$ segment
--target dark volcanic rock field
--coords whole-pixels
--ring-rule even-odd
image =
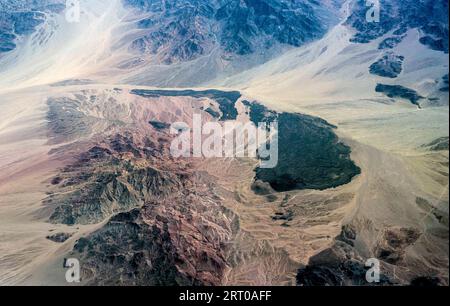
[[[361,171],[350,159],[351,148],[340,142],[333,130],[335,127],[321,119],[300,114],[286,113],[277,114],[257,103],[248,103],[250,110],[250,118],[255,123],[277,121],[279,134],[279,160],[276,167],[267,169],[260,168],[256,169],[256,179],[270,184],[273,189],[279,192],[294,190],[311,189],[322,190],[335,187],[349,183]]]

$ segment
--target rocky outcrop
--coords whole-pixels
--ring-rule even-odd
[[[24,1],[8,0],[2,0],[0,3],[0,53],[10,52],[16,48],[16,39],[22,36],[32,34],[38,26],[44,22],[46,18],[46,14],[54,12],[59,13],[65,8],[64,1],[60,0],[56,0],[32,1],[28,0]]]
[[[300,269],[297,276],[297,284],[300,286],[366,286],[370,285],[366,279],[366,274],[368,269],[365,265],[365,262],[360,254],[353,248],[349,245],[338,240],[335,245],[328,249],[311,258],[309,264],[305,267]],[[392,283],[385,275],[380,275],[380,282],[373,285],[388,285]]]
[[[344,225],[340,234],[336,237],[334,242],[329,248],[310,258],[308,265],[299,269],[297,276],[297,284],[301,286],[379,286],[402,284],[417,286],[442,285],[446,283],[446,276],[438,276],[439,272],[426,265],[413,272],[411,270],[411,266],[416,264],[415,258],[417,254],[409,251],[414,248],[424,234],[415,227],[404,227],[388,226],[382,227],[369,241],[366,230],[362,230],[361,223],[356,222]],[[380,277],[379,282],[368,282],[366,275],[375,259],[379,261]],[[420,207],[427,209],[421,202]],[[365,220],[363,223],[370,226]],[[427,200],[421,199],[422,202]]]
[[[449,137],[440,137],[429,143],[422,146],[422,148],[425,148],[431,151],[448,151],[449,149]]]
[[[380,43],[378,48],[381,50],[386,49],[392,49],[396,47],[399,43],[401,43],[405,35],[398,35],[400,36],[395,36],[389,37],[385,39]]]
[[[449,76],[447,73],[446,75],[442,77],[443,88],[442,86],[440,89],[440,91],[444,92],[448,92],[449,90]]]
[[[155,152],[148,147],[140,147],[134,142],[131,134],[126,138],[121,135],[114,135],[109,142],[93,147],[81,155],[75,163],[67,167],[60,173],[56,182],[62,189],[45,200],[46,205],[58,204],[49,220],[55,223],[72,224],[81,224],[98,223],[116,213],[129,210],[136,207],[140,207],[147,200],[162,198],[178,190],[182,187],[185,174],[180,168],[179,172],[158,169],[152,166],[140,166],[138,161],[144,159],[157,159]]]
[[[408,100],[413,104],[419,106],[417,107],[421,107],[419,101],[425,98],[421,96],[414,90],[400,85],[395,85],[377,84],[375,91],[384,94],[390,98],[400,98]]]
[[[349,183],[356,175],[360,174],[360,169],[350,159],[350,148],[339,141],[333,130],[335,128],[324,120],[300,114],[284,113],[277,114],[257,103],[247,103],[246,104],[249,109],[250,120],[257,124],[261,122],[271,122],[275,120],[278,122],[278,164],[273,168],[256,168],[256,179],[268,183],[276,191],[281,192],[293,190],[314,189],[322,190],[335,187]],[[314,161],[314,165],[310,162]]]
[[[369,67],[370,73],[376,75],[383,77],[392,78],[396,78],[402,71],[402,65],[404,60],[403,56],[396,55],[393,53],[387,53],[380,59]]]
[[[148,16],[138,21],[138,27],[144,29],[148,33],[132,42],[132,49],[137,50],[142,53],[156,55],[165,65],[194,60],[202,56],[209,55],[218,49],[223,59],[231,59],[235,57],[257,53],[262,53],[276,45],[298,46],[322,36],[333,21],[324,22],[327,17],[332,19],[332,10],[328,11],[316,2],[303,0],[288,1],[282,0],[265,0],[225,1],[221,0],[207,1],[179,0],[168,3],[161,0],[149,2],[133,0],[125,0],[124,3],[128,6],[136,8]]]
[[[226,2],[218,9],[215,17],[220,23],[222,30],[220,41],[221,45],[226,52],[233,54],[244,55],[252,53],[271,46],[277,43],[285,44],[293,46],[300,46],[321,36],[325,33],[327,25],[318,20],[318,14],[314,9],[314,4],[307,1],[277,1],[255,0],[247,0],[243,1],[230,1]]]
[[[429,0],[423,1],[407,0],[403,1],[391,0],[379,0],[380,12],[379,22],[368,22],[366,19],[368,8],[365,0],[359,0],[354,3],[353,11],[346,23],[354,28],[357,32],[350,41],[357,43],[368,43],[391,32],[397,37],[381,44],[383,47],[398,43],[399,38],[410,29],[418,29],[421,33],[420,43],[425,45],[434,50],[442,51],[448,53],[449,48],[448,43],[449,28],[448,27],[448,1],[444,0]]]
[[[390,228],[385,230],[383,239],[380,242],[375,251],[378,258],[390,264],[398,264],[398,262],[403,260],[406,247],[410,246],[416,242],[420,238],[421,234],[417,229],[411,228]]]
[[[67,116],[74,118],[70,123],[77,127],[77,121],[83,123],[87,117],[92,118],[94,126],[101,126],[106,129],[95,129],[95,134],[90,133],[89,140],[79,136],[75,146],[65,145],[51,153],[57,156],[68,153],[74,155],[69,165],[65,167],[51,180],[53,191],[44,203],[52,212],[49,222],[71,225],[107,223],[98,230],[78,240],[72,254],[83,263],[83,284],[108,285],[220,285],[229,267],[226,260],[226,246],[238,228],[234,225],[236,216],[222,205],[222,200],[215,194],[213,178],[204,173],[194,171],[187,161],[172,159],[169,152],[170,143],[167,129],[161,129],[156,120],[151,120],[154,124],[148,124],[148,118],[156,118],[136,105],[120,106],[114,97],[122,92],[114,89],[102,100],[91,92],[79,93],[74,100],[63,99],[49,108],[49,129],[62,143],[71,142],[72,131],[65,128],[55,128],[67,122]],[[136,121],[125,126],[116,122],[131,118]],[[107,106],[107,113],[98,112],[98,107],[104,102]],[[143,99],[130,95],[141,103]],[[73,109],[77,111],[75,116],[70,115]],[[69,108],[74,102],[78,107]],[[66,106],[67,113],[60,110]]]
[[[142,208],[119,214],[111,218],[109,222],[103,228],[87,237],[79,240],[75,246],[74,251],[81,259],[83,263],[83,277],[87,284],[110,285],[220,285],[228,267],[224,251],[226,245],[233,235],[231,225],[233,218],[232,214],[222,208],[218,199],[213,196],[208,188],[200,188],[193,183],[186,189],[181,189],[162,200],[146,203]]]
[[[56,234],[50,235],[46,237],[49,240],[58,243],[63,243],[73,236],[73,234],[67,233],[58,233]]]

